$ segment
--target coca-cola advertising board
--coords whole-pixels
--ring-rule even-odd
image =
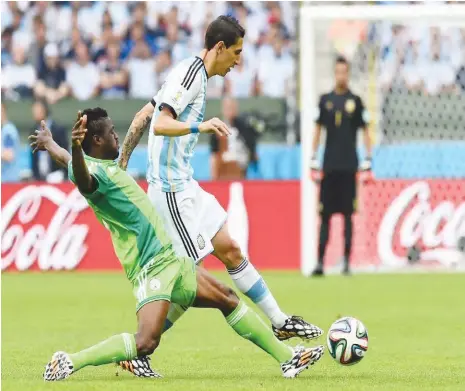
[[[361,187],[359,194],[359,211],[354,217],[353,257],[351,261],[354,268],[363,270],[444,269],[456,270],[465,268],[464,252],[460,250],[460,238],[465,237],[465,180],[383,180]],[[35,270],[121,270],[120,265],[114,253],[108,231],[99,223],[83,198],[71,183],[52,185],[42,183],[24,184],[2,184],[1,252],[2,256],[2,270],[12,271]],[[241,183],[215,182],[201,183],[203,188],[214,195],[228,212],[228,226],[232,234],[258,269],[287,269],[298,270],[300,266],[300,194],[298,181],[250,181]],[[329,268],[337,265],[343,250],[342,220],[336,215],[332,222],[331,234],[325,264]],[[419,249],[418,260],[413,264],[407,260],[407,253],[414,245]],[[209,256],[204,264],[210,268],[223,268],[219,261]],[[139,183],[146,190],[146,182]]]

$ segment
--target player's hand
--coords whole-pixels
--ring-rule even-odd
[[[72,142],[72,146],[81,146],[81,144],[84,139],[85,135],[87,132],[86,125],[87,121],[87,117],[86,115],[82,116],[81,110],[80,112],[79,110],[77,120],[72,130],[72,136],[71,138]]]
[[[372,168],[372,162],[371,158],[366,158],[360,165],[360,171],[370,171]]]
[[[311,178],[312,180],[316,182],[320,182],[322,177],[321,173],[321,169],[320,164],[317,158],[315,157],[313,157],[310,162]]]
[[[225,123],[216,117],[201,123],[198,128],[200,133],[215,133],[219,136],[228,136],[232,133],[231,132]]]
[[[35,133],[29,136],[28,139],[30,141],[30,145],[33,150],[33,154],[37,151],[43,151],[47,150],[47,144],[53,140],[52,133],[47,127],[45,121],[41,120],[41,130],[35,130]]]
[[[372,163],[371,158],[367,158],[360,164],[359,169],[359,179],[362,183],[367,184],[373,181],[372,168]]]

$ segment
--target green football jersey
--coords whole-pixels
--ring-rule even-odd
[[[92,194],[82,194],[86,199],[89,205],[94,211],[98,219],[110,232],[115,251],[130,281],[134,279],[142,267],[154,258],[161,262],[168,257],[174,257],[174,251],[170,240],[164,229],[161,218],[156,213],[147,195],[131,176],[121,169],[116,162],[108,160],[99,160],[85,155],[85,160],[90,174],[94,177],[97,183],[97,188]],[[71,181],[75,183],[71,160],[68,166],[68,174]]]

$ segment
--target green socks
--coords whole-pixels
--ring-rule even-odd
[[[74,372],[87,366],[97,366],[127,360],[131,360],[137,357],[137,350],[134,335],[126,333],[113,336],[89,348],[73,354],[69,355],[74,367]]]
[[[238,306],[226,319],[229,325],[242,337],[249,340],[269,354],[280,363],[287,361],[292,357],[293,353],[292,348],[277,340],[269,328],[256,313],[251,310],[241,301]],[[113,336],[93,346],[79,352],[69,355],[74,367],[75,372],[87,366],[97,366],[127,360],[131,360],[137,357],[137,352],[134,334],[123,333],[123,334]]]
[[[250,309],[241,301],[236,309],[231,314],[226,317],[226,320],[231,327],[242,337],[249,340],[269,354],[280,363],[287,361],[292,358],[293,352],[291,348],[285,344],[277,340],[270,329],[257,314]]]

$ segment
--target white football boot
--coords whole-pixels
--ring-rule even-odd
[[[286,362],[282,363],[281,366],[283,377],[288,378],[293,378],[297,377],[299,373],[306,369],[310,366],[316,363],[323,355],[324,350],[324,346],[322,345],[316,347],[306,348],[299,345],[294,348],[294,354],[292,358]]]
[[[50,362],[46,365],[44,374],[43,376],[45,381],[56,381],[63,380],[70,376],[74,371],[74,367],[72,362],[68,354],[59,350],[58,352],[54,353]]]

